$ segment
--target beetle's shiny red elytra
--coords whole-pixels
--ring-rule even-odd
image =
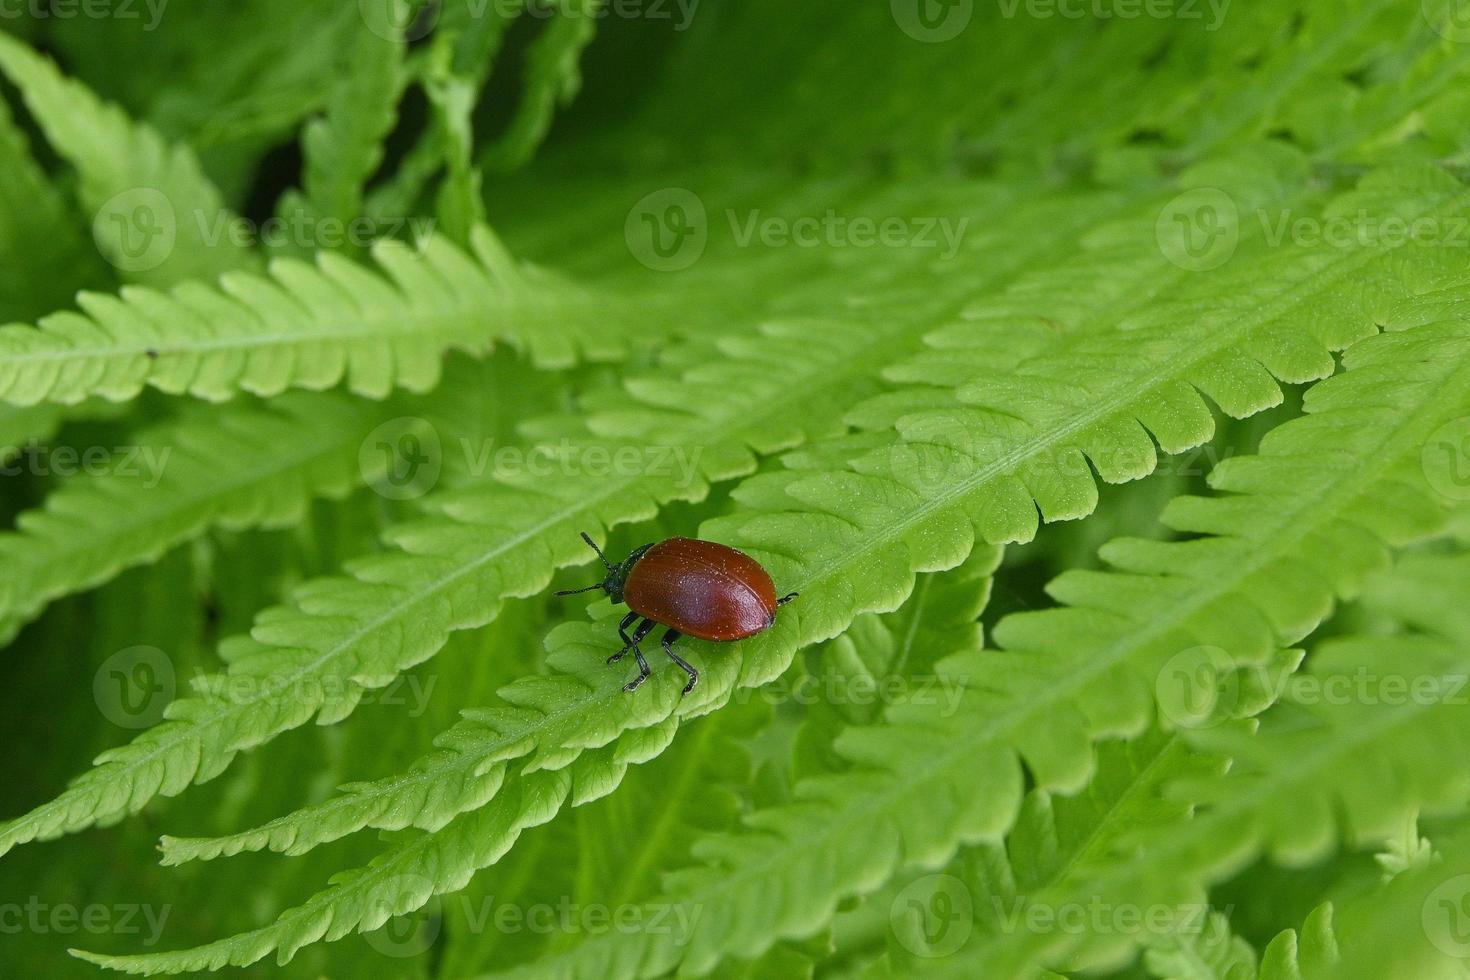
[[[699,639],[722,642],[743,639],[770,627],[775,621],[778,601],[774,584],[762,565],[742,552],[717,543],[675,536],[652,546],[638,559],[624,585],[624,598],[629,608],[642,616]]]
[[[640,676],[625,686],[628,691],[636,690],[651,673],[638,644],[657,624],[668,627],[661,641],[664,651],[690,677],[683,691],[690,692],[698,681],[698,671],[672,651],[672,645],[682,634],[717,642],[740,640],[773,626],[778,608],[796,597],[796,592],[779,598],[769,575],[757,561],[736,549],[718,543],[679,537],[640,547],[621,563],[611,564],[586,532],[581,535],[602,561],[608,573],[604,582],[586,588],[557,592],[559,596],[601,589],[616,603],[625,601],[631,610],[617,628],[624,646],[607,661],[614,664],[631,649],[640,668]],[[627,629],[641,619],[631,637]]]

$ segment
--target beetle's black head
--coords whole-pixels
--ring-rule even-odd
[[[613,603],[622,603],[625,585],[635,564],[652,545],[643,545],[636,549],[623,562],[616,564],[610,562],[586,532],[582,532],[581,537],[596,553],[608,571],[604,582],[578,589],[558,591],[556,596],[566,596],[599,589],[603,590]]]

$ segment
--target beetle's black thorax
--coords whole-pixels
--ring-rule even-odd
[[[636,563],[652,547],[651,543],[638,547],[622,562],[610,570],[603,587],[611,601],[616,604],[624,602],[624,591],[628,580]]]

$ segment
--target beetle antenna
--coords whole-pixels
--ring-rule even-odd
[[[555,591],[554,596],[568,596],[595,590],[604,589],[604,584],[598,583],[588,587],[570,590]]]
[[[610,572],[614,570],[614,566],[608,562],[602,551],[596,544],[587,532],[583,531],[581,536],[588,546],[592,548],[604,565]]]

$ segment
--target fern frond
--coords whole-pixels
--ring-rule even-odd
[[[215,412],[196,411],[138,434],[126,449],[112,452],[105,473],[72,477],[48,497],[43,508],[20,514],[15,532],[0,533],[0,559],[8,569],[0,594],[0,638],[7,639],[56,597],[94,587],[128,567],[143,564],[210,527],[281,526],[298,521],[311,497],[339,496],[360,483],[359,445],[383,415],[382,406],[326,395],[282,399],[268,407],[243,403]]]
[[[301,140],[304,168],[302,194],[284,196],[277,211],[289,220],[294,210],[314,222],[334,221],[346,230],[364,211],[364,189],[383,161],[383,143],[397,119],[397,106],[409,78],[404,65],[405,43],[380,36],[364,23],[349,35],[345,51],[340,56],[340,69],[328,95],[325,115],[306,124]],[[401,19],[401,9],[385,15]]]
[[[653,894],[660,875],[687,862],[689,845],[701,834],[731,825],[747,805],[755,773],[749,740],[772,719],[770,706],[752,701],[697,721],[687,737],[646,763],[630,769],[621,791],[571,811],[570,816],[531,831],[497,866],[497,874],[477,876],[461,899],[470,903],[488,898],[525,905],[557,902],[563,895],[613,909],[627,908],[641,896]],[[441,971],[448,975],[469,977],[493,965],[527,962],[567,944],[564,937],[498,936],[476,935],[473,929],[459,934],[452,923],[447,930],[451,938]]]
[[[1233,933],[1227,915],[1211,911],[1203,929],[1197,932],[1181,931],[1170,933],[1151,945],[1144,957],[1149,973],[1160,980],[1254,980],[1257,976],[1255,951],[1245,941]]]
[[[1310,662],[1308,673],[1287,689],[1292,712],[1276,712],[1283,724],[1252,737],[1240,732],[1194,733],[1193,742],[1229,752],[1236,763],[1232,778],[1202,794],[1193,783],[1177,788],[1210,812],[1212,822],[1240,834],[1254,833],[1278,861],[1300,864],[1334,845],[1337,835],[1358,844],[1389,836],[1420,803],[1426,813],[1461,807],[1470,790],[1465,774],[1434,765],[1435,755],[1463,742],[1464,699],[1460,697],[1468,671],[1463,624],[1441,615],[1436,626],[1444,635],[1406,633],[1390,637],[1353,637],[1326,642]],[[1450,611],[1461,604],[1455,588],[1470,571],[1470,560],[1463,556],[1435,556],[1405,560],[1410,575],[1422,575],[1427,591],[1419,598]],[[1367,675],[1367,684],[1344,704],[1329,696],[1313,704],[1316,683],[1352,676],[1354,671]],[[1228,821],[1242,801],[1219,799],[1235,787],[1261,805],[1246,821]],[[1395,695],[1394,684],[1407,678],[1421,681],[1418,692]],[[1263,757],[1268,749],[1279,749],[1294,765]],[[1393,787],[1384,786],[1379,774],[1390,768],[1397,776]],[[1289,719],[1302,726],[1298,731],[1284,727]]]
[[[8,175],[0,184],[0,319],[37,316],[67,304],[78,288],[99,286],[108,280],[102,267],[77,233],[62,195],[39,169],[23,133],[17,127],[6,104],[0,100],[0,171]]]
[[[264,849],[297,854],[363,828],[398,829],[412,825],[433,831],[457,814],[476,808],[499,790],[508,766],[486,750],[501,743],[492,738],[495,713],[468,711],[465,720],[434,740],[440,750],[418,761],[408,772],[373,782],[343,786],[341,795],[237,834],[203,839],[164,837],[160,845],[166,865]],[[979,549],[964,569],[924,579],[936,591],[935,608],[909,608],[856,625],[857,634],[874,641],[863,644],[864,657],[883,658],[873,650],[880,644],[889,650],[886,667],[878,670],[874,683],[930,667],[938,652],[968,640],[979,644],[977,617],[988,593],[989,577],[1000,557],[996,549]],[[662,725],[618,749],[619,760],[634,761],[657,753],[673,732],[673,725]],[[851,662],[858,655],[851,643],[837,640],[830,647],[832,655],[847,660],[832,670],[843,671],[856,690],[861,688],[865,669]],[[395,823],[413,814],[421,815],[410,823]],[[928,696],[937,698],[945,692],[929,690]]]
[[[1408,870],[1381,887],[1341,897],[1333,911],[1330,923],[1318,929],[1316,939],[1303,929],[1301,971],[1281,970],[1281,980],[1379,980],[1389,976],[1459,980],[1465,972],[1462,901],[1470,872],[1470,838],[1465,821],[1459,819],[1444,824],[1445,832],[1436,836],[1436,849],[1442,853],[1436,861]]]
[[[750,471],[748,446],[769,451],[827,431],[842,406],[822,406],[821,391],[859,388],[902,350],[911,347],[914,324],[882,317],[872,324],[772,324],[758,342],[723,341],[712,350],[697,344],[671,360],[699,364],[684,377],[688,395],[662,377],[628,385],[638,404],[628,405],[626,393],[599,403],[589,425],[596,432],[634,436],[644,445],[696,447],[706,479],[724,478]],[[487,767],[502,768],[519,751],[520,737],[503,738],[500,731],[522,713],[475,712],[442,739],[447,749],[423,759],[412,774],[352,786],[347,794],[309,810],[217,842],[169,841],[171,861],[265,847],[303,850],[361,828],[408,817],[414,826],[434,828],[461,811],[480,805],[500,777]],[[519,539],[528,527],[543,532],[552,513],[567,533],[557,544],[564,554],[572,527],[612,520],[606,499],[610,487],[621,493],[652,493],[660,500],[687,494],[663,476],[649,474],[632,483],[569,481],[544,503],[500,490],[467,491],[445,508],[456,523],[437,527],[425,540],[463,543],[474,562],[494,546],[486,528],[475,527],[491,517],[516,523],[496,530],[494,540]],[[994,368],[1017,354],[981,344],[971,350]],[[804,432],[790,429],[791,405],[803,404],[809,428]],[[721,357],[737,359],[716,369],[704,365]],[[600,686],[604,670],[578,684]],[[585,510],[568,511],[565,501],[584,501]],[[420,618],[419,629],[427,644],[433,633]],[[463,568],[464,558],[449,556],[451,569]],[[555,486],[544,479],[536,487],[543,494]],[[696,385],[706,392],[699,400],[691,397]],[[711,401],[709,390],[726,393]],[[510,694],[511,703],[527,699]]]
[[[490,757],[525,761],[489,804],[403,845],[302,908],[285,914],[277,927],[191,953],[108,961],[131,969],[172,969],[263,954],[271,942],[295,943],[306,916],[331,908],[334,930],[375,921],[366,913],[391,867],[448,867],[415,900],[460,886],[465,865],[431,859],[448,851],[461,860],[497,856],[524,827],[545,819],[546,791],[534,791],[537,808],[517,816],[500,807],[502,797],[520,795],[522,780],[556,772],[572,780],[553,805],[603,795],[621,776],[603,749],[582,758],[584,748],[615,745],[619,733],[714,709],[739,686],[757,685],[784,672],[798,648],[837,634],[862,612],[895,608],[910,593],[914,572],[954,566],[970,552],[976,539],[1023,540],[1035,531],[1037,505],[1048,520],[1086,514],[1097,492],[1084,457],[1109,481],[1137,477],[1154,466],[1144,424],[1168,450],[1207,436],[1210,422],[1193,384],[1232,414],[1248,414],[1280,399],[1270,375],[1304,380],[1331,372],[1327,350],[1373,332],[1369,314],[1387,306],[1426,271],[1377,242],[1336,251],[1269,252],[1229,273],[1243,294],[1202,315],[1190,292],[1121,336],[1084,334],[1020,367],[1029,389],[1004,376],[960,385],[963,408],[900,413],[896,425],[907,439],[843,472],[771,474],[750,479],[736,493],[751,512],[705,525],[701,536],[734,543],[763,558],[784,587],[802,591],[803,606],[730,656],[708,660],[699,692],[681,703],[672,677],[658,669],[641,699],[627,699],[601,663],[607,648],[574,626],[556,632],[551,663],[569,674],[513,684],[502,693],[510,706],[476,718],[493,733],[481,739]],[[1373,401],[1385,423],[1366,428],[1327,392],[1322,410],[1282,432],[1280,461],[1264,456],[1261,467],[1299,469],[1294,457],[1307,455],[1319,469],[1293,481],[1295,509],[1268,498],[1251,500],[1253,524],[1241,526],[1242,500],[1183,505],[1173,522],[1182,529],[1229,531],[1200,545],[1120,544],[1109,556],[1126,571],[1108,576],[1064,576],[1052,591],[1081,608],[1007,620],[998,635],[1008,652],[959,661],[955,673],[999,675],[1018,686],[997,703],[987,691],[963,715],[983,718],[981,729],[945,734],[939,742],[966,746],[965,755],[929,751],[922,764],[892,756],[904,738],[883,739],[869,772],[861,793],[863,827],[874,827],[873,805],[894,806],[893,794],[931,799],[931,810],[910,816],[909,835],[873,848],[871,834],[830,901],[902,858],[922,864],[962,841],[1000,833],[1014,810],[1017,753],[1045,787],[1076,788],[1089,773],[1091,738],[1139,732],[1151,713],[1147,685],[1172,654],[1203,643],[1219,644],[1245,663],[1260,662],[1311,627],[1395,542],[1437,526],[1443,515],[1422,489],[1411,521],[1372,510],[1384,484],[1420,488],[1424,475],[1409,463],[1430,431],[1466,405],[1463,329],[1420,329],[1366,348],[1365,368],[1350,374],[1355,414],[1384,378],[1421,398]],[[1408,214],[1458,214],[1465,206],[1463,187],[1430,170],[1379,174],[1333,207],[1408,206]],[[946,765],[985,773],[987,788],[943,817],[932,812],[933,795],[959,778]],[[811,925],[811,905],[798,923],[723,939],[742,952]],[[1331,572],[1307,592],[1282,590],[1281,569],[1305,563]],[[801,847],[812,847],[812,835],[851,827],[823,812],[821,821],[799,822]],[[906,453],[932,453],[942,462],[940,480],[927,479]],[[1354,562],[1322,556],[1342,539],[1353,543]],[[1322,433],[1352,452],[1319,460]],[[582,967],[612,953],[590,941],[582,947]],[[1030,646],[1055,651],[1039,670]],[[1420,361],[1420,345],[1450,354]],[[716,957],[696,941],[686,956]],[[640,963],[679,955],[665,947]],[[503,837],[487,840],[492,818]]]
[[[1259,980],[1301,980],[1334,976],[1340,968],[1340,951],[1333,924],[1334,908],[1328,903],[1318,907],[1306,919],[1299,934],[1292,930],[1287,930],[1275,937],[1264,951],[1258,975]]]
[[[313,582],[299,604],[270,610],[259,619],[254,641],[227,646],[233,674],[247,675],[258,694],[243,704],[195,704],[178,711],[189,723],[154,730],[115,754],[53,802],[0,828],[0,852],[39,834],[55,835],[119,817],[155,794],[174,795],[195,778],[209,779],[229,763],[238,747],[257,744],[325,709],[321,720],[338,720],[351,710],[364,683],[386,684],[391,674],[436,652],[449,632],[493,618],[505,598],[539,592],[555,567],[589,560],[575,532],[643,517],[653,503],[702,498],[708,484],[754,470],[756,452],[771,452],[836,430],[845,405],[827,393],[871,391],[875,375],[916,347],[937,314],[926,306],[904,318],[878,309],[870,321],[770,323],[752,338],[690,343],[669,356],[670,364],[689,365],[677,383],[664,371],[631,381],[626,391],[590,404],[589,429],[606,437],[585,443],[600,452],[653,447],[686,450],[685,458],[652,459],[648,471],[612,479],[572,473],[544,478],[489,479],[437,502],[443,518],[396,532],[391,553],[347,568],[356,578]],[[1011,249],[989,272],[999,281],[1018,266],[1049,264],[1050,252],[1090,223],[1118,209],[1116,195],[1090,203],[1069,201],[1029,209],[1008,192],[986,199],[983,215],[1003,216],[1048,230],[1025,248]],[[507,751],[480,718],[470,718],[481,755],[449,752],[440,763],[464,762],[472,789],[483,784],[472,772],[481,760]],[[303,688],[342,691],[340,698],[295,703],[289,712],[259,710],[274,690]],[[410,778],[397,798],[420,825],[448,818],[434,809],[411,808],[423,784]],[[344,833],[376,818],[367,805],[319,825],[325,834]],[[1016,351],[981,345],[992,365],[1017,357]],[[373,788],[387,791],[391,810],[395,782]]]
[[[1408,870],[1426,865],[1434,859],[1434,852],[1430,841],[1419,834],[1418,815],[1416,811],[1404,821],[1401,832],[1389,838],[1386,842],[1383,850],[1374,855],[1375,862],[1382,868],[1384,881],[1389,881]]]
[[[477,94],[476,79],[453,71],[454,49],[446,43],[438,48],[425,73],[424,87],[434,111],[437,133],[443,143],[447,174],[439,190],[436,211],[450,238],[458,240],[465,236],[475,224],[483,221],[485,209],[480,172],[473,162],[474,133],[472,120]]]
[[[838,745],[855,762],[880,769],[855,775],[840,797],[814,814],[771,817],[783,836],[764,845],[757,868],[788,867],[810,854],[832,854],[844,832],[861,838],[865,857],[837,863],[865,883],[861,869],[904,859],[909,864],[1008,828],[1014,806],[1003,781],[1021,756],[1042,785],[1063,789],[1078,786],[1090,770],[1090,738],[1124,732],[1148,716],[1152,697],[1145,690],[1173,655],[1204,643],[1217,645],[1240,665],[1260,661],[1263,649],[1296,639],[1327,613],[1333,593],[1353,595],[1366,574],[1386,564],[1386,543],[1410,540],[1443,524],[1443,507],[1433,498],[1418,460],[1423,442],[1439,425],[1470,407],[1469,329],[1448,324],[1378,337],[1348,353],[1349,372],[1320,385],[1307,397],[1310,414],[1273,432],[1257,457],[1240,457],[1221,467],[1214,482],[1233,496],[1178,500],[1165,517],[1176,529],[1217,535],[1180,543],[1118,542],[1104,550],[1121,571],[1065,574],[1050,589],[1074,608],[1007,617],[996,630],[1005,651],[957,658],[945,670],[978,686],[967,694],[956,720],[916,717],[910,726]],[[687,948],[672,950],[653,935],[589,941],[556,963],[559,976],[592,976],[611,961],[694,965],[727,954],[751,955],[772,939],[809,927],[811,913],[860,887],[836,884],[823,906],[820,888],[805,889],[782,924],[764,892],[743,902],[705,891],[697,897],[707,910],[731,908]],[[983,777],[986,783],[955,800],[942,788]],[[468,831],[464,817],[432,835],[448,842]],[[875,844],[876,826],[895,826],[903,843]],[[729,921],[749,916],[750,933],[730,929]],[[1308,591],[1285,592],[1285,581],[1314,583]],[[618,710],[618,701],[607,698],[598,717]],[[1386,494],[1398,503],[1391,512],[1380,505]],[[728,877],[710,872],[713,889]],[[922,816],[908,811],[926,798]],[[1102,704],[1109,714],[1088,715]]]
[[[380,242],[372,254],[382,271],[371,270],[331,254],[322,254],[313,266],[287,259],[272,263],[269,277],[235,273],[224,276],[217,288],[189,282],[165,292],[130,286],[116,296],[85,293],[78,297],[83,313],[64,312],[45,317],[37,327],[16,325],[0,328],[0,398],[23,406],[45,401],[72,404],[94,395],[117,401],[133,398],[147,385],[172,393],[223,401],[243,391],[270,396],[294,386],[320,390],[345,381],[353,393],[381,399],[397,386],[421,392],[438,382],[443,354],[453,348],[481,354],[499,339],[524,347],[538,364],[561,367],[581,357],[608,358],[624,350],[631,311],[616,312],[616,301],[600,302],[568,285],[515,266],[487,228],[476,230],[469,255],[440,238],[428,239],[417,251],[395,242]],[[613,306],[612,323],[592,319]]]
[[[1231,758],[1229,773],[1215,779],[1182,778],[1168,785],[1165,795],[1194,817],[1150,828],[1146,838],[1131,833],[1116,842],[1111,856],[1078,874],[1060,894],[1038,894],[1033,900],[1055,904],[1077,895],[1127,895],[1130,901],[1175,901],[1223,878],[1260,853],[1294,866],[1319,858],[1342,838],[1360,844],[1379,838],[1416,807],[1431,812],[1462,812],[1470,795],[1470,778],[1434,762],[1446,753],[1464,749],[1466,703],[1461,690],[1470,671],[1470,649],[1462,629],[1450,638],[1411,634],[1329,640],[1315,653],[1306,672],[1295,677],[1282,703],[1265,716],[1259,733],[1235,725],[1186,735],[1196,750]],[[1011,935],[1003,942],[972,948],[952,966],[951,976],[981,969],[1008,972],[1075,953],[1077,944],[1107,942],[1108,937]],[[1467,559],[1459,557],[1437,560],[1438,587],[1432,600],[1447,608],[1460,602],[1451,576],[1465,576]],[[1322,695],[1330,690],[1351,691],[1346,697]],[[1406,694],[1417,684],[1420,696]]]
[[[570,101],[580,88],[581,78],[578,63],[582,51],[595,37],[597,22],[607,0],[553,0],[543,9],[551,12],[551,18],[531,46],[525,70],[524,91],[515,115],[504,134],[487,148],[482,158],[483,167],[493,172],[513,170],[525,164],[548,133],[556,107]]]
[[[1267,945],[1258,969],[1254,952],[1245,941],[1232,933],[1228,918],[1221,913],[1211,913],[1206,931],[1198,933],[1172,933],[1152,945],[1145,955],[1145,962],[1150,973],[1161,980],[1302,980],[1306,978],[1329,977],[1339,958],[1337,939],[1332,926],[1333,906],[1329,903],[1317,907],[1306,919],[1300,931],[1288,929],[1279,934]]]
[[[989,941],[1004,944],[1033,908],[1054,909],[1065,907],[1045,899],[1059,893],[1072,896],[1065,888],[1081,871],[1110,856],[1119,841],[1157,827],[1166,827],[1188,815],[1187,807],[1161,796],[1162,786],[1182,778],[1217,778],[1229,765],[1223,757],[1193,751],[1180,739],[1153,729],[1128,742],[1107,742],[1099,746],[1096,775],[1085,793],[1065,797],[1037,789],[1024,802],[998,860],[976,862],[983,868],[994,867],[980,891],[992,896],[982,935],[976,937],[976,947]],[[1236,958],[1239,950],[1212,933],[1202,890],[1189,903],[1170,909],[1167,921],[1151,923],[1150,933],[1179,934],[1191,945],[1221,946],[1217,953],[1229,961]],[[1053,962],[1058,969],[1081,969],[1121,959],[1117,947],[1128,948],[1132,939],[1096,935],[1090,958]],[[1098,894],[1095,899],[1104,901],[1113,896]]]
[[[497,4],[485,9],[468,0],[456,0],[439,6],[438,39],[418,70],[435,110],[429,129],[422,135],[392,177],[371,192],[367,204],[368,213],[379,217],[405,214],[420,199],[432,178],[448,163],[455,171],[443,188],[438,208],[441,219],[452,223],[477,216],[484,206],[482,198],[467,202],[464,196],[472,183],[477,183],[477,169],[470,165],[472,146],[462,145],[470,127],[469,113],[474,107],[474,94],[483,91],[512,22],[524,13],[524,4]],[[471,205],[467,215],[450,214],[446,209],[455,203]]]
[[[0,851],[40,835],[50,836],[120,816],[156,793],[172,795],[223,770],[236,752],[318,715],[324,723],[350,714],[363,689],[388,683],[392,676],[438,651],[451,631],[476,627],[493,618],[507,598],[541,592],[555,568],[585,562],[589,557],[576,532],[642,517],[653,502],[703,497],[710,483],[752,471],[755,451],[772,451],[835,427],[840,405],[795,422],[791,406],[806,403],[823,384],[847,385],[880,369],[907,340],[874,325],[863,342],[850,324],[830,325],[833,345],[810,347],[814,324],[769,328],[761,343],[728,348],[736,359],[725,369],[740,379],[719,398],[680,399],[680,391],[704,390],[702,370],[682,381],[634,386],[635,403],[616,405],[616,414],[594,416],[642,436],[633,446],[695,447],[700,451],[624,477],[588,479],[578,471],[541,478],[522,473],[442,496],[440,518],[397,528],[390,538],[397,550],[347,566],[354,578],[316,580],[300,591],[294,603],[263,612],[250,639],[231,640],[221,652],[231,667],[218,686],[248,684],[252,692],[244,700],[185,699],[170,709],[170,721],[111,754],[52,803],[0,828]],[[473,761],[451,743],[426,774],[373,786],[383,809],[431,822],[444,793],[460,808],[468,801],[484,802],[485,770],[503,764],[494,750]],[[381,811],[342,806],[348,829]],[[445,779],[443,765],[464,761],[458,785]],[[324,819],[309,832],[332,835],[340,824]],[[282,689],[297,693],[284,705],[273,700]],[[473,718],[466,725],[493,736]]]
[[[983,632],[978,621],[989,600],[992,577],[1001,559],[1001,548],[978,547],[963,564],[950,571],[919,576],[912,598],[893,613],[860,616],[841,636],[810,651],[805,671],[793,664],[793,691],[806,682],[825,695],[806,706],[795,740],[792,780],[841,770],[847,764],[831,745],[848,727],[877,723],[888,697],[866,697],[863,692],[895,691],[898,697],[955,698],[960,692],[941,687],[935,663],[947,650],[983,647]]]
[[[93,226],[98,247],[126,278],[145,283],[170,283],[193,278],[207,278],[254,265],[253,255],[228,233],[237,218],[226,208],[218,190],[204,174],[191,148],[169,143],[151,127],[131,120],[120,108],[104,103],[85,86],[61,75],[52,62],[13,37],[0,34],[0,71],[18,88],[51,146],[78,171],[80,200]]]
[[[872,153],[935,170],[976,153],[1004,173],[1024,173],[1065,165],[1080,155],[1127,171],[1135,155],[1192,163],[1218,148],[1284,131],[1317,159],[1355,164],[1430,144],[1427,154],[1454,155],[1460,144],[1449,121],[1462,106],[1454,96],[1470,68],[1461,49],[1435,32],[1431,21],[1388,0],[1346,0],[1329,8],[1302,0],[1264,10],[1234,6],[1203,29],[1210,17],[1139,18],[1124,31],[1099,30],[1095,17],[1050,18],[1045,31],[1025,31],[997,5],[959,6],[938,18],[941,43],[916,43],[910,28],[926,33],[911,10],[906,23],[885,7],[846,10],[839,31],[823,9],[812,7],[800,18],[781,0],[758,0],[729,12],[698,11],[687,43],[678,46],[652,104],[640,115],[641,159],[654,147],[684,164],[727,157],[801,163],[839,170]],[[769,79],[770,96],[753,103],[742,86],[751,75]],[[1445,114],[1443,127],[1424,124],[1428,105]],[[619,147],[588,140],[587,151],[616,155]],[[1373,80],[1363,90],[1344,81],[1359,71]],[[1148,155],[1134,144],[1139,134],[1149,134]],[[683,134],[677,144],[659,139],[671,131]],[[781,37],[771,37],[770,23],[782,22]],[[842,87],[829,84],[835,71],[845,79]]]

